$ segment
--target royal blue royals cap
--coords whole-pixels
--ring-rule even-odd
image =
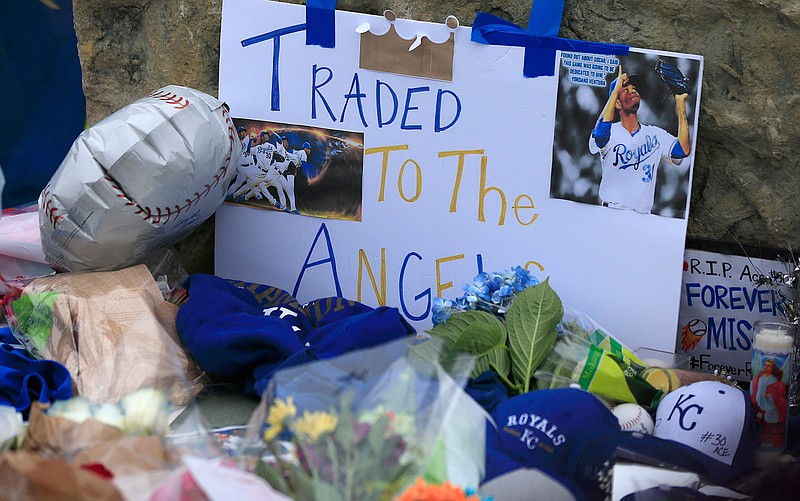
[[[490,415],[496,427],[489,423],[487,427],[486,454],[486,482],[517,468],[538,468],[559,475],[566,473],[572,450],[581,449],[599,435],[620,431],[619,421],[598,398],[584,390],[573,388],[559,388],[538,390],[515,396],[499,404]]]
[[[244,126],[240,126],[237,128],[237,132],[244,132],[246,130]]]
[[[311,144],[307,141],[303,143],[302,147],[303,149],[308,148],[310,149],[311,148]]]
[[[698,457],[705,463],[711,480],[724,483],[752,470],[758,444],[754,415],[748,394],[741,389],[719,381],[700,381],[677,389],[664,397],[657,409],[654,432],[656,437],[681,443],[699,452]]]

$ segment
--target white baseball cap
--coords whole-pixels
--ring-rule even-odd
[[[701,452],[712,479],[721,482],[726,482],[752,470],[758,443],[755,428],[755,421],[748,395],[743,390],[718,381],[701,381],[680,388],[667,394],[659,404],[656,414],[654,435],[659,438],[676,441]]]

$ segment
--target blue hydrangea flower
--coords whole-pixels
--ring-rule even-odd
[[[441,323],[445,323],[451,315],[454,305],[453,301],[444,299],[439,297],[433,299],[432,312],[432,317],[433,325],[437,325]]]
[[[519,266],[512,268],[514,274],[513,283],[514,289],[519,292],[523,290],[528,287],[533,286],[539,283],[535,277],[531,276],[529,272],[525,269]]]
[[[463,294],[453,301],[435,298],[432,309],[432,316],[434,325],[446,322],[453,313],[460,311],[479,310],[488,312],[503,318],[517,294],[529,287],[536,285],[540,282],[521,266],[517,266],[500,272],[482,272],[476,275],[471,283],[466,283],[462,285]]]
[[[493,292],[492,299],[492,303],[499,304],[505,300],[510,299],[513,295],[513,290],[512,286],[504,284],[497,290]]]

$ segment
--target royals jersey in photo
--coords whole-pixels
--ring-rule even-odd
[[[602,179],[599,189],[599,195],[603,202],[610,207],[634,210],[641,213],[650,213],[654,199],[657,170],[662,158],[677,166],[681,160],[669,158],[677,140],[675,136],[656,126],[641,124],[640,129],[631,135],[618,121],[611,125],[610,141],[602,148],[598,147],[593,137],[589,137],[589,149],[592,154],[600,153],[602,169]]]

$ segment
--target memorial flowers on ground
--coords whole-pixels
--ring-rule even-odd
[[[518,266],[501,272],[479,273],[471,283],[463,284],[463,295],[454,300],[436,298],[433,305],[434,327],[428,331],[434,343],[422,343],[417,351],[424,357],[437,358],[445,367],[453,353],[468,353],[477,357],[471,376],[476,377],[487,371],[494,371],[512,396],[535,389],[534,373],[552,349],[557,337],[557,326],[563,316],[563,307],[559,297],[546,280],[541,283],[524,268]]]
[[[353,395],[344,395],[340,409],[297,411],[292,398],[276,398],[268,410],[263,437],[273,455],[271,459],[263,460],[256,469],[256,473],[262,476],[278,490],[299,500],[379,500],[388,499],[411,481],[419,469],[413,457],[405,454],[410,445],[409,440],[393,424],[397,417],[390,411],[355,414],[350,411]]]

